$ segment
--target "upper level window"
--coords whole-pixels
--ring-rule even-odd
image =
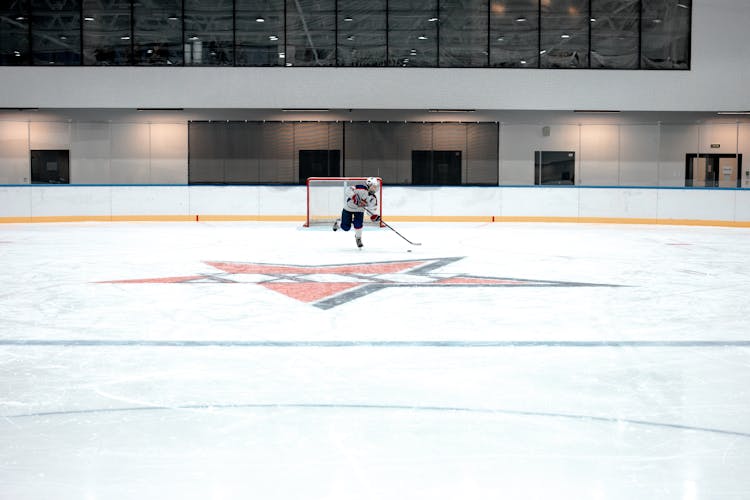
[[[256,66],[495,68],[628,69],[684,70],[690,68],[692,0],[164,0],[145,2],[137,0],[17,0],[0,3],[0,65],[45,65]]]

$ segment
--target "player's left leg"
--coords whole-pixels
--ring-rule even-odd
[[[362,239],[362,233],[364,213],[362,212],[354,212],[353,215],[353,223],[355,230],[355,240],[357,247],[361,248],[363,246]]]

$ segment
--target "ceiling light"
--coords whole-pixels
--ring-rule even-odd
[[[434,22],[438,21],[438,18],[436,17],[432,17],[428,19],[428,22]]]
[[[317,108],[285,108],[287,109],[282,109],[283,112],[329,112],[330,110],[331,109]]]
[[[349,22],[353,21],[353,18],[352,18],[348,16],[343,19],[345,22]]]
[[[24,21],[25,19],[25,17],[23,16],[20,16],[16,17],[16,20],[19,21]]]
[[[684,9],[688,9],[690,7],[684,3],[677,3],[677,7],[684,8]]]
[[[259,17],[256,18],[256,22],[261,23],[265,22],[265,19],[264,18],[259,16]]]
[[[596,22],[596,18],[592,18],[594,17],[590,18],[590,22]]]
[[[175,21],[179,19],[177,16],[169,16],[167,19],[171,21]]]
[[[569,39],[570,37],[570,35],[568,34],[562,34],[561,37],[563,39]]]
[[[88,17],[84,17],[84,21],[93,21],[96,19],[93,17],[86,16]]]
[[[527,61],[525,60],[521,60],[520,63],[521,64],[525,65],[526,63],[527,65]]]
[[[272,41],[276,41],[278,40],[278,36],[274,35],[271,35],[267,38],[270,38],[268,39]]]
[[[420,40],[426,40],[429,38],[424,35],[421,35],[417,38]]]
[[[522,16],[516,19],[517,22],[526,22],[527,20],[527,18]]]
[[[542,55],[546,53],[548,51],[544,50],[542,50],[538,53],[540,53],[540,55]]]
[[[661,19],[657,18],[655,20],[654,18],[652,22],[656,24],[660,24],[662,22]]]
[[[158,107],[154,108],[150,108],[146,107],[148,108],[136,108],[138,112],[139,111],[182,111],[185,109],[183,108],[160,108]]]
[[[722,115],[750,115],[750,111],[720,111],[722,112],[717,112],[717,114]]]
[[[348,39],[346,40],[352,41],[356,38],[352,35],[348,35],[346,38]]]
[[[130,40],[130,36],[126,35],[122,36],[121,35],[121,40]]]

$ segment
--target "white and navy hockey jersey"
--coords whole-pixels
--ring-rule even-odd
[[[365,208],[373,213],[377,213],[378,201],[376,195],[370,193],[365,185],[361,184],[350,186],[345,187],[345,209],[351,212],[365,212]]]

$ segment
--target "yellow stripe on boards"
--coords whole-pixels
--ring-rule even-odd
[[[739,227],[746,228],[750,227],[750,221],[734,221],[687,219],[626,218],[606,217],[560,217],[538,216],[417,216],[390,215],[386,214],[384,220],[398,222],[461,222],[482,223],[501,222],[510,223],[514,222],[533,223],[579,223],[612,224],[674,225],[689,226]],[[127,215],[105,216],[90,215],[74,216],[46,216],[0,217],[0,223],[53,223],[76,222],[215,222],[225,221],[230,222],[249,221],[272,222],[295,222],[304,223],[306,219],[304,215],[271,215],[194,214],[190,215]]]

